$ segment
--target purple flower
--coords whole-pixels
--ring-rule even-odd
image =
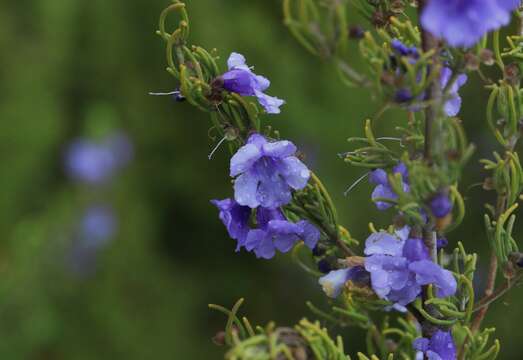
[[[258,228],[249,231],[245,243],[245,248],[249,251],[253,251],[258,258],[270,259],[275,256],[276,249],[284,253],[289,251],[299,240],[303,240],[306,246],[312,249],[316,246],[321,234],[318,229],[307,221],[303,220],[297,223],[293,223],[286,220],[280,209],[274,209],[258,208],[256,216]]]
[[[223,88],[229,91],[237,93],[243,96],[255,96],[258,100],[261,106],[270,114],[276,114],[280,113],[280,107],[284,104],[283,100],[265,94],[264,92],[270,85],[270,81],[266,78],[252,72],[251,68],[246,65],[246,60],[243,55],[236,53],[232,53],[228,60],[228,71],[220,77],[223,82]]]
[[[386,171],[382,169],[377,169],[370,172],[369,181],[376,186],[371,196],[372,199],[379,210],[385,210],[391,207],[391,203],[384,201],[379,200],[381,199],[388,199],[392,201],[398,199],[398,195],[394,191],[390,185]],[[404,192],[409,192],[410,188],[408,182],[408,171],[404,163],[400,163],[393,168],[393,174],[398,173],[402,175],[402,184]]]
[[[421,239],[409,238],[405,240],[394,235],[382,231],[371,235],[366,241],[365,252],[365,268],[370,274],[372,288],[380,298],[393,302],[396,309],[402,309],[417,298],[423,285],[435,284],[437,297],[445,297],[453,295],[456,290],[457,284],[451,272],[442,268],[430,260],[428,251]]]
[[[448,215],[452,211],[453,205],[447,193],[439,193],[433,197],[430,201],[429,206],[434,216],[438,218],[442,218]]]
[[[319,283],[322,287],[327,296],[334,298],[338,297],[342,291],[344,286],[346,282],[350,280],[356,283],[361,284],[367,284],[369,281],[369,274],[363,267],[359,266],[337,270],[334,270],[319,279]]]
[[[424,9],[421,18],[421,23],[424,29],[430,32],[434,35],[445,39],[450,45],[455,47],[460,46],[470,47],[476,43],[483,36],[488,32],[499,28],[509,23],[510,19],[511,11],[515,10],[520,4],[520,0],[430,0]]]
[[[291,189],[299,190],[306,186],[310,176],[310,170],[295,156],[296,146],[289,141],[268,142],[262,135],[252,134],[248,140],[247,144],[240,148],[232,158],[230,164],[230,173],[232,177],[238,176],[234,182],[235,200],[241,205],[253,208],[260,206],[273,209],[286,205],[291,201]]]
[[[106,183],[118,170],[129,162],[133,155],[132,146],[127,137],[121,134],[114,134],[99,142],[88,139],[78,139],[71,144],[66,155],[65,164],[66,170],[70,177],[76,180],[95,185]]]
[[[242,246],[244,246],[249,230],[249,220],[251,213],[251,209],[248,207],[239,205],[234,199],[226,199],[222,200],[213,200],[210,202],[219,209],[219,217],[225,226],[231,238],[237,240],[237,246],[236,251],[239,251]]]
[[[445,102],[444,107],[444,111],[447,116],[455,116],[459,113],[461,106],[462,100],[458,92],[460,88],[467,82],[468,78],[466,74],[460,74],[454,82],[450,88],[450,99]],[[442,88],[446,87],[452,76],[452,70],[447,67],[442,67],[440,75],[440,83]]]
[[[78,225],[77,232],[69,254],[68,260],[71,270],[80,275],[87,275],[94,270],[94,266],[99,252],[111,239],[115,235],[117,228],[117,219],[112,209],[105,205],[96,205],[88,208],[84,213]]]
[[[437,330],[431,337],[430,340],[426,338],[419,338],[414,341],[413,345],[414,349],[418,351],[416,359],[423,359],[423,354],[430,360],[456,360],[456,349],[452,334],[448,331]]]
[[[110,207],[103,205],[96,205],[87,209],[82,218],[80,225],[80,235],[84,243],[94,247],[99,247],[109,241],[116,231],[117,224],[116,223],[116,219],[113,211]]]

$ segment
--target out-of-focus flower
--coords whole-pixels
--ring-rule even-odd
[[[369,181],[376,186],[371,196],[372,199],[379,210],[385,210],[391,207],[393,204],[380,199],[388,199],[392,201],[396,200],[398,196],[392,188],[389,182],[386,171],[382,169],[377,169],[370,172]],[[408,171],[404,163],[400,163],[393,168],[393,173],[395,174],[399,173],[402,177],[403,192],[409,192],[410,188],[408,182]]]
[[[249,230],[245,243],[245,248],[249,251],[253,251],[258,258],[270,259],[275,256],[276,249],[284,253],[289,251],[299,240],[303,240],[306,246],[312,250],[316,246],[320,236],[320,232],[315,226],[304,220],[294,223],[287,221],[280,209],[274,209],[258,208],[256,216],[258,229]]]
[[[251,210],[249,207],[240,205],[233,199],[226,199],[222,200],[213,200],[210,202],[219,209],[219,216],[226,228],[231,238],[237,240],[237,246],[236,251],[239,251],[242,246],[244,246],[249,230],[249,219],[251,214]]]
[[[421,16],[421,23],[424,29],[436,36],[444,39],[452,46],[463,46],[468,47],[474,45],[483,36],[488,32],[499,28],[509,23],[510,19],[511,11],[515,10],[520,4],[520,0],[447,0],[443,1],[439,0],[429,0]]]
[[[236,53],[232,53],[228,60],[228,72],[224,73],[220,78],[223,83],[223,88],[229,91],[237,93],[243,96],[255,96],[258,100],[260,104],[268,114],[276,114],[280,113],[280,108],[284,103],[284,101],[275,97],[271,97],[263,92],[270,86],[270,81],[266,78],[260,75],[256,75],[246,63],[246,59],[243,55]]]
[[[451,333],[448,331],[437,330],[431,337],[430,339],[424,338],[418,338],[413,342],[414,349],[418,351],[416,357],[417,360],[419,359],[423,360],[424,355],[430,360],[456,360],[456,347]]]
[[[101,205],[96,205],[88,208],[82,217],[80,229],[80,235],[84,242],[94,247],[98,247],[108,242],[115,233],[117,227],[115,214],[109,206]]]
[[[247,144],[240,148],[232,158],[230,164],[230,173],[232,177],[238,176],[234,182],[235,200],[241,205],[256,208],[260,206],[271,209],[277,208],[287,204],[291,201],[291,189],[299,190],[305,187],[310,177],[310,170],[295,156],[296,148],[292,142],[286,140],[273,142],[268,142],[262,135],[254,134],[249,137]]]
[[[96,141],[84,138],[75,140],[69,147],[66,155],[65,164],[66,170],[70,177],[76,180],[93,185],[98,185],[103,184],[110,180],[116,172],[128,163],[132,159],[133,153],[132,145],[125,135],[119,133],[110,135],[101,141]]]
[[[115,214],[112,208],[106,205],[94,205],[86,209],[79,222],[70,253],[69,261],[71,269],[76,273],[85,275],[93,270],[94,263],[98,254],[112,239],[115,235],[118,226]]]

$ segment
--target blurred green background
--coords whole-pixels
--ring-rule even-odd
[[[207,309],[208,302],[230,306],[240,297],[247,298],[243,310],[256,325],[272,320],[283,325],[295,324],[303,315],[313,318],[304,304],[308,298],[320,306],[327,305],[318,285],[283,254],[272,261],[258,260],[250,253],[234,253],[235,243],[229,239],[209,200],[231,196],[227,153],[223,147],[210,162],[207,157],[213,145],[208,136],[209,118],[186,103],[176,103],[167,97],[148,97],[148,91],[170,91],[177,85],[165,71],[163,43],[154,33],[159,12],[168,4],[167,0],[15,0],[0,2],[0,190],[0,359],[220,359],[224,350],[211,343],[211,337],[224,326],[225,317]],[[307,155],[307,164],[321,176],[335,198],[344,223],[358,239],[366,238],[368,221],[385,226],[389,216],[378,213],[369,202],[370,185],[362,184],[346,198],[342,193],[363,171],[347,167],[335,154],[348,150],[347,137],[361,134],[362,121],[378,107],[365,90],[344,88],[331,67],[307,55],[293,40],[283,26],[279,0],[188,0],[194,43],[220,51],[223,62],[231,51],[242,52],[258,72],[272,79],[270,94],[286,99],[283,115],[265,118],[287,138],[294,140]],[[126,132],[134,144],[135,158],[101,194],[72,182],[65,174],[63,163],[65,149],[72,139],[102,132],[107,126]],[[118,215],[118,234],[97,254],[93,271],[86,275],[75,274],[68,265],[67,252],[74,240],[71,230],[86,205],[94,200],[110,201]],[[476,158],[469,166],[462,188],[467,196],[468,220],[449,237],[452,246],[463,240],[470,251],[478,251],[483,269],[488,259],[482,224],[482,202],[491,197],[479,187],[469,187],[483,178]],[[497,334],[502,340],[502,359],[519,359],[518,348],[523,341],[523,332],[513,329],[523,317],[523,290],[517,289],[494,306],[485,324],[499,328]],[[495,147],[484,121],[485,94],[473,79],[464,89],[465,105],[462,114],[471,139],[481,148],[475,155],[488,155]],[[351,354],[362,349],[361,334],[357,330],[335,328],[331,331],[344,335]],[[401,113],[388,112],[376,125],[378,135],[391,135]],[[359,58],[354,43],[354,59]]]

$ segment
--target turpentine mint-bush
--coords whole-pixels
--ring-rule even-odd
[[[284,101],[267,93],[271,81],[255,73],[240,53],[229,55],[226,71],[216,53],[190,44],[187,5],[177,0],[161,13],[158,34],[166,42],[167,70],[176,80],[176,88],[167,93],[210,114],[212,125],[231,151],[230,174],[234,185],[224,199],[211,200],[230,237],[236,241],[236,251],[247,251],[261,259],[272,259],[277,253],[293,251],[306,276],[313,276],[332,304],[331,309],[319,309],[310,304],[312,312],[324,321],[341,326],[357,326],[367,333],[367,349],[345,349],[341,337],[334,338],[318,323],[304,319],[293,328],[270,325],[254,328],[246,318],[237,316],[242,299],[230,310],[217,305],[209,305],[229,317],[224,332],[215,338],[228,346],[227,359],[350,359],[348,353],[357,353],[358,359],[495,359],[500,351],[500,341],[491,339],[494,330],[481,327],[488,307],[522,279],[523,257],[512,234],[516,219],[514,214],[523,188],[523,171],[515,148],[522,132],[523,102],[520,75],[523,52],[523,24],[519,0],[352,0],[283,0],[284,23],[308,52],[332,64],[346,86],[366,87],[376,101],[375,118],[365,120],[362,136],[349,139],[352,148],[343,156],[348,165],[362,168],[362,176],[349,191],[366,178],[375,187],[369,197],[378,210],[390,214],[390,224],[376,229],[369,213],[370,233],[361,246],[340,223],[331,195],[319,179],[298,156],[297,147],[261,121],[284,110]],[[453,239],[451,233],[465,218],[465,203],[459,187],[464,164],[473,160],[474,146],[468,142],[459,116],[462,102],[459,92],[473,76],[479,79],[490,94],[485,109],[485,119],[500,148],[490,159],[480,159],[489,175],[483,181],[483,189],[497,193],[496,201],[485,205],[485,235],[492,249],[484,293],[474,293],[473,283],[477,262],[477,254],[466,252],[464,244],[474,249],[479,239]],[[390,108],[402,109],[405,121],[393,134],[373,134],[373,121],[385,116]],[[347,23],[347,12],[358,12],[367,22],[365,26]],[[501,38],[499,29],[513,21],[518,33]],[[401,314],[393,323],[375,319],[385,318],[386,311]],[[365,67],[356,69],[350,61],[360,56]],[[349,41],[357,42],[359,51],[349,50]],[[493,76],[485,76],[484,68],[490,66]],[[177,26],[168,29],[168,19]]]

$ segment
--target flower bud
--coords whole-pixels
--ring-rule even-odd
[[[495,64],[493,52],[489,49],[482,49],[479,55],[479,57],[482,63],[488,66],[491,66]]]

